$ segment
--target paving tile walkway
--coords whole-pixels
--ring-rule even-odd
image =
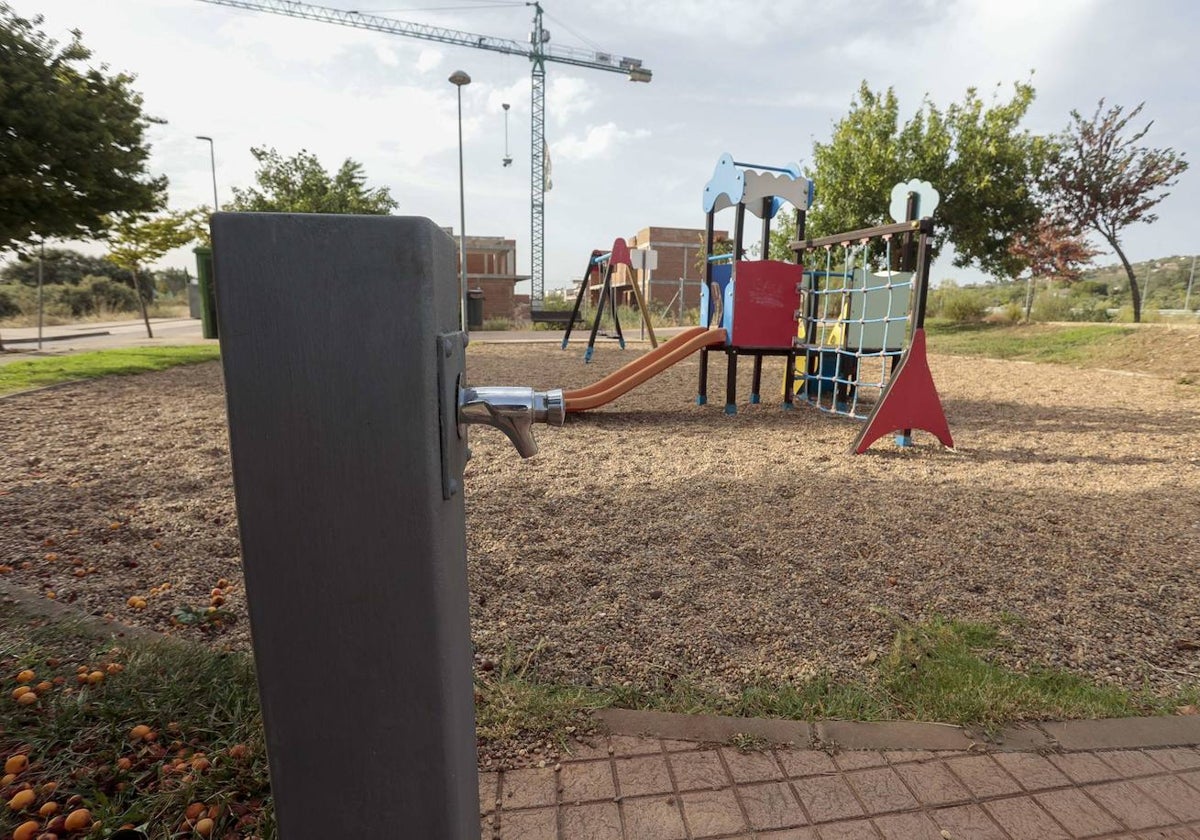
[[[729,746],[659,738],[601,735],[554,767],[480,774],[481,837],[485,840],[864,840],[1071,840],[1077,838],[1159,840],[1200,840],[1200,749],[1193,747],[1094,750],[1063,752],[981,752],[973,750],[845,750],[837,752],[781,747],[745,753]]]

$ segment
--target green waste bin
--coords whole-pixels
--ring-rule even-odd
[[[219,337],[216,309],[212,248],[201,246],[193,249],[197,262],[197,274],[199,290],[202,327],[202,336],[207,339],[215,339]]]
[[[476,288],[468,290],[467,301],[467,315],[468,329],[482,329],[483,325],[484,297],[484,290]]]

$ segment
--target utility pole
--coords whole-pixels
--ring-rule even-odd
[[[1190,299],[1194,283],[1196,262],[1196,255],[1194,255],[1192,263],[1190,276],[1185,299],[1184,307],[1185,311],[1190,311]]]

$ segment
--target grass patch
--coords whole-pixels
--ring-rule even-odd
[[[13,362],[0,366],[0,394],[30,389],[64,382],[118,375],[127,375],[166,369],[174,366],[211,361],[219,358],[219,348],[214,345],[186,345],[104,350],[70,355]]]
[[[930,351],[936,353],[1071,364],[1087,363],[1101,350],[1107,350],[1135,332],[1135,328],[1101,324],[1087,324],[1076,326],[1016,326],[968,323],[956,323],[931,320],[927,322]]]
[[[1012,721],[1026,719],[1088,719],[1171,712],[1175,704],[1115,687],[1095,684],[1081,676],[1062,670],[1036,667],[1022,673],[1000,666],[985,656],[1005,644],[997,631],[985,625],[936,619],[928,623],[902,625],[880,670],[880,687],[892,701],[897,717],[997,728]]]
[[[254,671],[249,656],[218,653],[197,645],[172,642],[122,641],[118,644],[81,624],[34,620],[10,610],[0,622],[0,667],[4,672],[0,725],[0,761],[24,753],[30,766],[0,793],[8,800],[25,783],[38,794],[34,805],[23,814],[0,813],[0,836],[6,836],[22,822],[38,818],[43,831],[54,828],[35,813],[47,800],[68,809],[85,808],[109,831],[126,824],[140,828],[151,838],[179,837],[189,805],[199,802],[214,821],[213,837],[242,832],[267,837],[275,834]],[[21,706],[8,695],[18,685],[13,676],[26,667],[37,674],[28,685],[39,686],[37,702]],[[140,724],[150,728],[150,739],[133,739],[130,733]],[[94,684],[80,681],[79,670],[101,676]]]

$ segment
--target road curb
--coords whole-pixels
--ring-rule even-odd
[[[990,736],[968,728],[950,724],[905,721],[865,722],[835,720],[811,722],[708,715],[693,715],[609,708],[597,710],[592,714],[611,734],[655,737],[676,740],[722,743],[739,734],[758,736],[774,743],[839,750],[1060,752],[1188,746],[1200,746],[1200,716],[1172,716],[1050,722],[1028,722],[1007,727]]]

